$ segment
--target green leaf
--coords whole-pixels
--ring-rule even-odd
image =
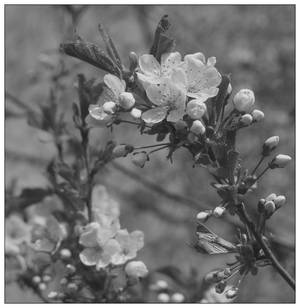
[[[77,58],[90,64],[119,77],[120,75],[120,71],[119,69],[109,56],[97,46],[91,43],[86,42],[82,41],[78,41],[74,42],[66,43],[61,44],[61,50],[68,55]]]

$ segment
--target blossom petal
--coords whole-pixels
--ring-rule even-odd
[[[168,107],[157,107],[152,109],[151,109],[143,113],[141,118],[142,118],[143,121],[148,124],[156,124],[164,120],[167,114]]]
[[[144,54],[146,55],[142,55],[139,59],[139,65],[142,72],[147,75],[160,77],[160,65],[154,56],[149,54]]]
[[[104,82],[109,89],[113,92],[116,97],[118,97],[121,93],[125,91],[126,85],[126,84],[124,80],[121,80],[117,77],[111,74],[106,74],[104,77]]]
[[[174,69],[180,65],[182,61],[181,60],[181,54],[178,52],[172,52],[170,53],[166,53],[161,56],[161,74],[165,76],[169,76],[173,69]]]
[[[184,114],[185,114],[185,112],[184,108],[179,108],[181,109],[175,109],[170,111],[167,117],[167,121],[169,122],[173,122],[174,123],[178,121],[183,118]]]
[[[80,244],[86,247],[96,247],[98,244],[98,231],[100,227],[100,226],[97,222],[93,222],[85,226],[84,230],[80,236],[79,241]]]
[[[205,63],[205,57],[203,53],[199,52],[193,54],[189,54],[184,57],[184,61],[186,62],[191,59],[197,60],[203,62],[201,63]]]
[[[188,83],[186,74],[183,68],[177,68],[173,70],[171,74],[171,78],[172,82],[180,88],[184,89],[184,91],[187,87],[187,85]]]
[[[135,243],[138,250],[142,248],[144,245],[144,233],[142,231],[136,230],[137,231],[133,231],[130,235],[131,238]]]
[[[79,255],[79,257],[82,263],[87,266],[92,266],[96,265],[99,259],[100,258],[101,258],[102,251],[101,249],[93,248],[85,248]]]
[[[113,261],[113,257],[120,253],[121,252],[121,248],[119,244],[115,239],[110,239],[103,247],[103,252],[99,257],[97,261],[96,267],[97,269],[98,270],[105,267]]]
[[[137,73],[137,76],[139,81],[142,85],[145,90],[151,85],[154,84],[159,84],[160,82],[160,77],[159,77],[152,75],[146,75],[141,73]]]
[[[209,57],[207,60],[207,65],[210,66],[215,66],[216,62],[216,57]]]
[[[170,100],[172,88],[172,85],[169,79],[163,79],[160,84],[151,85],[146,89],[146,93],[148,98],[149,98],[152,103],[158,106],[166,106]]]

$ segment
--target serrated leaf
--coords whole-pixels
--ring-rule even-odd
[[[108,56],[97,46],[91,43],[79,41],[75,42],[61,44],[61,49],[68,55],[79,59],[99,68],[108,72],[115,75],[120,76],[120,72],[117,66],[113,63],[112,59]]]
[[[196,234],[198,239],[196,244],[195,247],[198,251],[210,254],[223,254],[235,252],[237,251],[236,246],[230,242],[225,240],[214,233],[205,226],[203,224],[199,223],[197,227],[197,231]]]

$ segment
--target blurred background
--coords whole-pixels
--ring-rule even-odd
[[[177,50],[183,54],[201,51],[207,56],[216,56],[218,69],[223,73],[231,73],[233,94],[243,87],[254,89],[256,97],[256,106],[265,112],[265,120],[249,129],[241,131],[238,137],[238,148],[246,166],[252,169],[259,158],[261,146],[265,139],[273,135],[280,136],[279,152],[295,157],[295,13],[295,6],[153,6],[87,6],[77,24],[77,33],[85,40],[102,45],[96,25],[101,21],[105,25],[117,46],[124,62],[128,64],[128,53],[133,50],[140,55],[149,51],[157,23],[164,14],[168,14],[172,25],[171,32],[177,43]],[[195,216],[201,207],[214,207],[220,202],[210,185],[211,179],[205,169],[193,169],[190,155],[183,151],[175,152],[173,165],[165,160],[166,152],[161,151],[142,169],[137,169],[128,158],[119,159],[116,165],[111,165],[101,180],[121,206],[121,224],[129,230],[141,229],[145,234],[145,246],[137,257],[145,262],[150,269],[172,264],[188,273],[192,267],[197,269],[200,277],[212,269],[219,267],[231,260],[228,256],[212,257],[199,254],[190,247],[195,231]],[[16,179],[16,186],[19,191],[24,187],[42,187],[48,184],[43,169],[55,154],[55,147],[50,143],[40,142],[40,131],[29,126],[22,112],[13,101],[12,96],[33,108],[47,99],[49,92],[49,81],[36,69],[44,54],[57,51],[61,42],[72,38],[72,26],[70,18],[63,6],[5,5],[5,43],[6,69],[5,78],[7,95],[6,102],[5,140],[6,156],[6,186]],[[287,168],[267,173],[254,193],[248,195],[249,207],[255,207],[258,200],[273,192],[286,195],[288,202],[271,220],[270,229],[279,244],[276,251],[281,261],[290,273],[294,273],[295,215],[295,166],[293,161]],[[256,277],[250,275],[243,283],[238,302],[294,302],[294,294],[281,277],[270,268],[263,268]],[[77,66],[66,81],[66,87],[61,102],[71,126],[71,104],[77,100],[74,85],[77,73],[82,72],[89,78],[103,76],[103,72],[87,64],[65,56],[66,64]],[[119,142],[143,146],[154,143],[152,138],[141,136],[130,127],[121,126],[113,131],[96,128],[92,133],[94,142],[105,142],[113,138]],[[13,283],[6,287],[6,301],[31,302],[39,300],[32,294],[21,290]],[[228,240],[235,240],[234,228],[228,223],[213,219],[207,225]]]

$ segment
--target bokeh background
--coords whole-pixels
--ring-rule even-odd
[[[267,137],[274,135],[280,136],[279,152],[294,156],[295,150],[295,8],[291,6],[134,6],[88,6],[77,25],[77,33],[87,41],[102,44],[96,25],[101,21],[107,27],[125,62],[131,49],[140,54],[147,53],[151,44],[155,28],[162,15],[168,14],[172,25],[171,32],[177,43],[177,50],[183,54],[201,51],[207,56],[217,56],[217,69],[224,73],[231,73],[234,92],[243,87],[251,88],[255,91],[257,107],[265,111],[265,120],[249,129],[241,131],[238,138],[238,147],[246,166],[252,169],[259,157],[262,144]],[[215,207],[220,200],[209,184],[211,180],[206,170],[199,168],[193,169],[189,154],[182,151],[175,154],[173,165],[165,161],[166,152],[158,152],[144,169],[138,169],[126,158],[118,160],[118,166],[111,166],[101,179],[115,199],[119,200],[121,207],[121,224],[129,230],[141,229],[145,234],[145,246],[138,256],[151,269],[170,264],[174,265],[187,272],[194,266],[199,272],[200,277],[210,270],[224,264],[229,257],[210,257],[196,253],[188,244],[192,241],[195,230],[194,218],[200,207]],[[72,26],[69,18],[62,6],[5,5],[5,56],[6,64],[5,83],[6,91],[32,108],[45,101],[49,93],[49,81],[37,72],[37,67],[43,53],[55,52],[61,42],[70,38]],[[56,153],[53,144],[39,142],[38,130],[29,126],[23,112],[7,96],[6,103],[5,139],[6,157],[6,186],[15,178],[19,191],[24,187],[40,187],[48,184],[42,170]],[[271,220],[270,229],[280,244],[277,252],[288,271],[294,274],[295,214],[295,166],[293,161],[286,169],[269,172],[261,182],[258,188],[249,198],[249,206],[254,207],[258,199],[273,192],[286,195],[288,202]],[[278,274],[269,267],[259,271],[258,277],[249,276],[243,283],[238,302],[294,302],[294,294]],[[68,65],[79,64],[67,81],[67,89],[64,93],[61,106],[71,120],[71,104],[76,98],[75,84],[77,72],[84,72],[89,78],[103,76],[103,72],[86,64],[64,56]],[[93,131],[93,142],[104,142],[112,138],[124,143],[129,142],[135,145],[153,144],[151,137],[145,138],[130,128],[121,127],[112,133],[103,129]],[[32,293],[19,290],[15,284],[9,284],[6,288],[6,300],[24,302],[39,301]],[[234,228],[229,224],[212,219],[208,225],[227,239],[234,239]]]

